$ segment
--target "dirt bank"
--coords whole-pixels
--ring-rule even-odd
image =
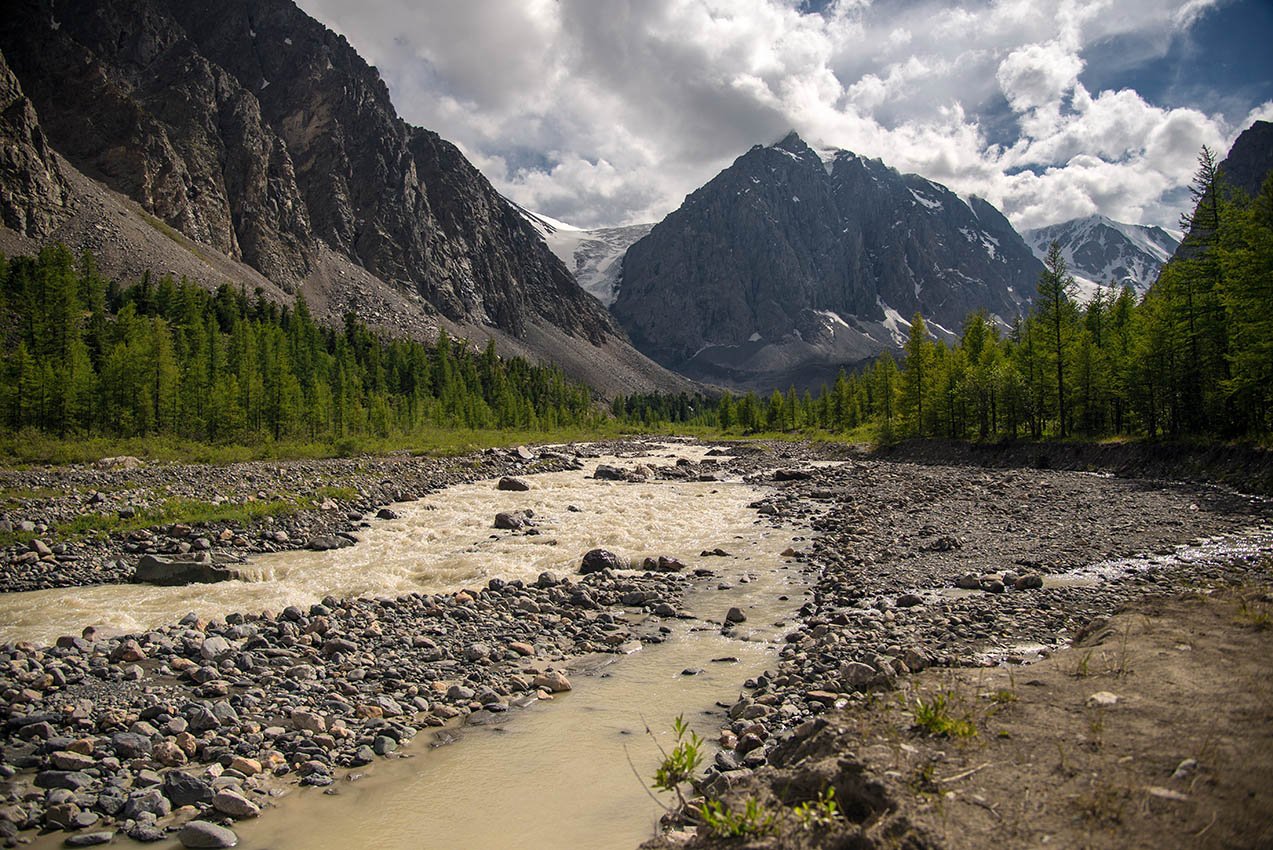
[[[1106,472],[1120,477],[1223,484],[1245,492],[1273,496],[1273,452],[1258,447],[1219,445],[1203,446],[1169,442],[1095,443],[1010,441],[983,444],[948,440],[904,440],[894,445],[880,447],[873,453],[874,457],[927,464],[969,465],[993,468],[1025,468]]]
[[[1259,583],[1142,600],[1109,620],[1095,621],[1073,647],[1031,666],[926,671],[904,687],[848,711],[830,713],[799,728],[775,751],[772,766],[742,779],[723,795],[724,804],[739,813],[752,800],[773,816],[766,834],[739,842],[683,831],[646,847],[740,848],[881,847],[969,850],[991,846],[1115,848],[1252,848],[1273,846],[1273,684],[1268,677],[1268,657],[1273,648],[1273,572],[1266,561]],[[800,819],[794,807],[814,800],[833,786],[839,812],[833,817]]]

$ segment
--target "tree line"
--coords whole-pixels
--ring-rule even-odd
[[[686,422],[742,433],[812,428],[841,433],[868,427],[881,439],[927,436],[985,440],[1011,438],[1143,436],[1267,440],[1273,427],[1273,176],[1253,199],[1227,186],[1211,152],[1204,147],[1191,189],[1195,210],[1181,219],[1185,242],[1142,299],[1129,287],[1110,284],[1084,304],[1076,300],[1076,285],[1057,244],[1049,247],[1031,311],[1004,329],[983,312],[971,314],[953,345],[932,339],[921,314],[914,315],[899,361],[887,353],[853,374],[844,373],[817,394],[795,392],[704,398],[637,396],[614,400],[614,414],[631,423]]]
[[[587,388],[568,380],[558,368],[498,357],[492,344],[480,353],[442,333],[435,345],[380,337],[350,314],[339,329],[318,325],[302,298],[289,308],[223,285],[213,293],[184,280],[144,278],[124,288],[100,275],[90,254],[78,257],[57,244],[32,257],[0,258],[0,328],[5,344],[0,360],[0,427],[14,431],[28,427],[61,437],[138,437],[164,435],[218,443],[293,440],[328,442],[356,436],[397,437],[430,428],[550,429],[560,426],[594,427],[603,417]]]

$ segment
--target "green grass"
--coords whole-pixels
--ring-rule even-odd
[[[716,800],[705,802],[699,811],[702,822],[715,837],[728,839],[767,834],[775,829],[775,815],[754,798],[747,798],[742,811],[738,812],[732,811],[723,802]]]
[[[515,430],[429,429],[417,433],[386,438],[370,437],[349,437],[333,441],[264,441],[247,444],[214,444],[167,436],[159,436],[118,439],[100,437],[60,438],[29,429],[18,432],[0,432],[0,466],[19,467],[92,463],[106,457],[133,456],[148,462],[171,462],[221,465],[258,460],[296,460],[375,455],[403,452],[419,456],[450,457],[494,447],[506,447],[521,444],[554,443],[616,438],[642,432],[610,423],[597,429],[563,428],[552,430]]]
[[[318,505],[324,497],[316,495],[308,498],[294,497],[273,500],[218,504],[200,500],[172,498],[155,507],[138,511],[134,516],[122,517],[116,513],[90,513],[80,515],[69,521],[52,526],[47,533],[15,532],[0,534],[0,547],[16,544],[26,544],[38,536],[50,542],[67,542],[90,538],[98,538],[172,524],[200,525],[219,524],[246,526],[268,517],[283,517]]]
[[[956,716],[954,709],[957,698],[950,692],[945,691],[935,693],[929,698],[917,697],[911,707],[915,728],[928,735],[950,738],[967,738],[976,736],[977,732],[976,726],[968,715]]]
[[[265,518],[287,516],[317,503],[310,499],[287,499],[217,504],[200,500],[172,498],[154,508],[142,510],[127,519],[115,514],[84,514],[69,522],[54,527],[55,537],[62,539],[72,539],[116,533],[122,533],[177,523],[191,525],[214,524],[247,525]]]

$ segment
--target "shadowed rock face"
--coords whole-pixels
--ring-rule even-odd
[[[285,0],[92,0],[69,8],[43,0],[14,0],[0,22],[0,47],[36,111],[49,143],[79,170],[140,203],[147,212],[188,237],[244,262],[290,292],[308,278],[326,246],[399,290],[419,294],[431,309],[454,322],[493,327],[514,338],[524,338],[529,325],[549,325],[594,344],[622,336],[602,308],[576,286],[569,273],[518,214],[450,143],[397,117],[384,83],[347,42]],[[15,124],[6,110],[5,134],[31,138],[14,170],[48,177],[42,190],[19,202],[45,212],[56,208],[56,183],[38,133],[32,135],[33,116],[20,110]],[[0,89],[10,103],[13,78],[0,74]]]
[[[1245,193],[1248,197],[1255,197],[1259,192],[1273,165],[1273,121],[1256,121],[1236,139],[1228,154],[1220,166],[1220,170],[1229,184]]]
[[[68,200],[68,191],[65,179],[41,128],[34,110],[4,58],[0,54],[0,185],[4,190],[0,195],[0,223],[24,235],[38,237],[48,234],[65,213]]]
[[[659,362],[695,376],[708,358],[728,347],[733,353],[725,383],[753,385],[767,375],[798,376],[801,371],[859,361],[901,343],[905,322],[917,311],[956,334],[968,313],[981,308],[1010,322],[1031,295],[1042,266],[1001,213],[982,199],[963,200],[943,186],[845,151],[817,154],[794,133],[771,147],[756,146],[692,196],[625,254],[618,298],[612,310],[640,349]]]

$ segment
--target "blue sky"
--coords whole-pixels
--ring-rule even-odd
[[[1099,212],[1124,222],[1174,224],[1201,144],[1223,151],[1252,119],[1273,117],[1273,2],[1263,0],[968,0],[960,4],[930,0],[470,0],[462,4],[439,0],[299,0],[303,8],[342,34],[383,73],[402,116],[454,140],[502,192],[523,205],[585,227],[657,220],[753,144],[774,142],[793,127],[813,145],[847,148],[991,200],[1022,228]]]

